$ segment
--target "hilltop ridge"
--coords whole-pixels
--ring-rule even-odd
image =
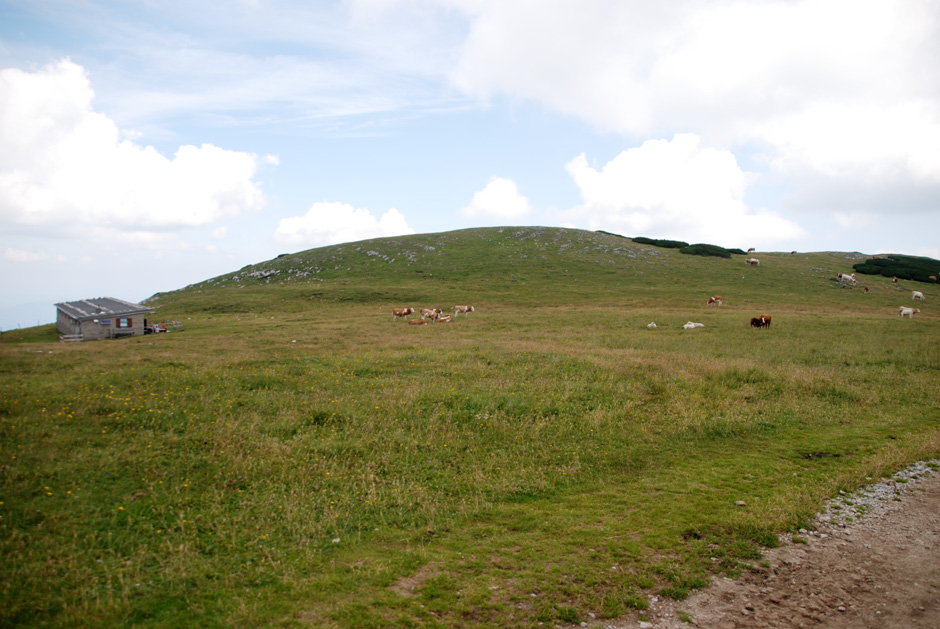
[[[146,303],[193,311],[233,312],[255,310],[296,311],[318,301],[402,306],[411,304],[442,305],[475,301],[523,306],[549,303],[578,304],[591,303],[676,304],[723,293],[728,303],[772,301],[786,296],[809,304],[824,294],[804,294],[810,286],[834,287],[837,274],[853,272],[853,265],[869,257],[859,253],[823,252],[819,253],[755,252],[764,261],[760,268],[746,268],[742,256],[723,258],[683,255],[680,251],[639,243],[630,238],[606,232],[552,227],[492,227],[372,239],[287,253],[180,289],[151,296]],[[885,281],[873,277],[869,283],[876,287]]]

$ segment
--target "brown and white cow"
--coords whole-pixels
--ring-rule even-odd
[[[759,328],[770,327],[772,318],[771,315],[761,315],[758,317],[753,317],[750,321],[750,326]]]
[[[899,307],[899,318],[902,318],[906,316],[912,319],[915,313],[920,313],[920,309],[905,307]]]
[[[758,259],[754,258],[749,258],[745,260],[745,263],[751,266],[759,266],[760,263]]]
[[[838,273],[837,277],[841,285],[850,285],[855,286],[857,282],[856,276],[853,272],[853,274]]]
[[[715,305],[719,307],[723,304],[723,296],[713,296],[708,299],[707,305]]]
[[[469,314],[475,310],[472,305],[458,305],[453,307],[455,312],[454,317],[458,316],[460,313]]]
[[[409,325],[424,325],[427,323],[425,319],[420,318],[416,318],[408,321]]]
[[[430,308],[423,308],[421,311],[421,318],[424,319],[429,318],[433,321],[438,319],[442,313],[442,309]]]
[[[393,321],[399,318],[403,318],[404,319],[415,312],[414,309],[415,308],[408,307],[404,308],[393,308]]]

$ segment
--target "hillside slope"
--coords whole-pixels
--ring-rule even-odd
[[[341,302],[353,304],[432,305],[447,307],[469,301],[524,307],[544,303],[616,303],[678,305],[721,293],[732,301],[777,301],[788,298],[812,305],[817,298],[808,287],[835,288],[836,273],[851,271],[852,265],[867,258],[858,253],[814,253],[810,254],[756,253],[763,260],[760,268],[747,267],[740,256],[724,259],[683,255],[674,250],[645,245],[607,233],[558,228],[501,227],[386,238],[318,248],[281,256],[172,292],[155,295],[147,303],[174,310],[224,312],[270,310],[285,312],[307,309],[311,302]],[[872,286],[885,286],[884,278],[871,278]],[[819,298],[832,298],[827,290]]]

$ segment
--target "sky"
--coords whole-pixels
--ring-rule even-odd
[[[56,302],[108,296],[135,302],[287,253],[370,238],[488,226],[540,225],[577,228],[766,251],[832,251],[940,256],[940,4],[934,0],[672,0],[666,3],[643,0],[121,0],[0,0],[0,331],[53,322]]]

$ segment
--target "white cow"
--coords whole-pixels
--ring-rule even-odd
[[[906,316],[913,319],[914,314],[922,312],[919,309],[906,307],[899,307],[899,318],[902,318]]]
[[[915,300],[925,300],[925,297],[923,293],[919,291],[913,291],[912,294],[912,299]]]
[[[690,321],[683,325],[683,329],[688,329],[701,328],[705,327],[704,324]]]
[[[655,322],[651,322],[646,326],[650,329],[655,329],[657,328],[657,324]]]
[[[760,263],[758,259],[754,258],[749,258],[745,260],[745,263],[752,266],[759,266]]]
[[[837,276],[841,284],[846,285],[856,285],[857,283],[855,274],[850,274],[838,273]]]

